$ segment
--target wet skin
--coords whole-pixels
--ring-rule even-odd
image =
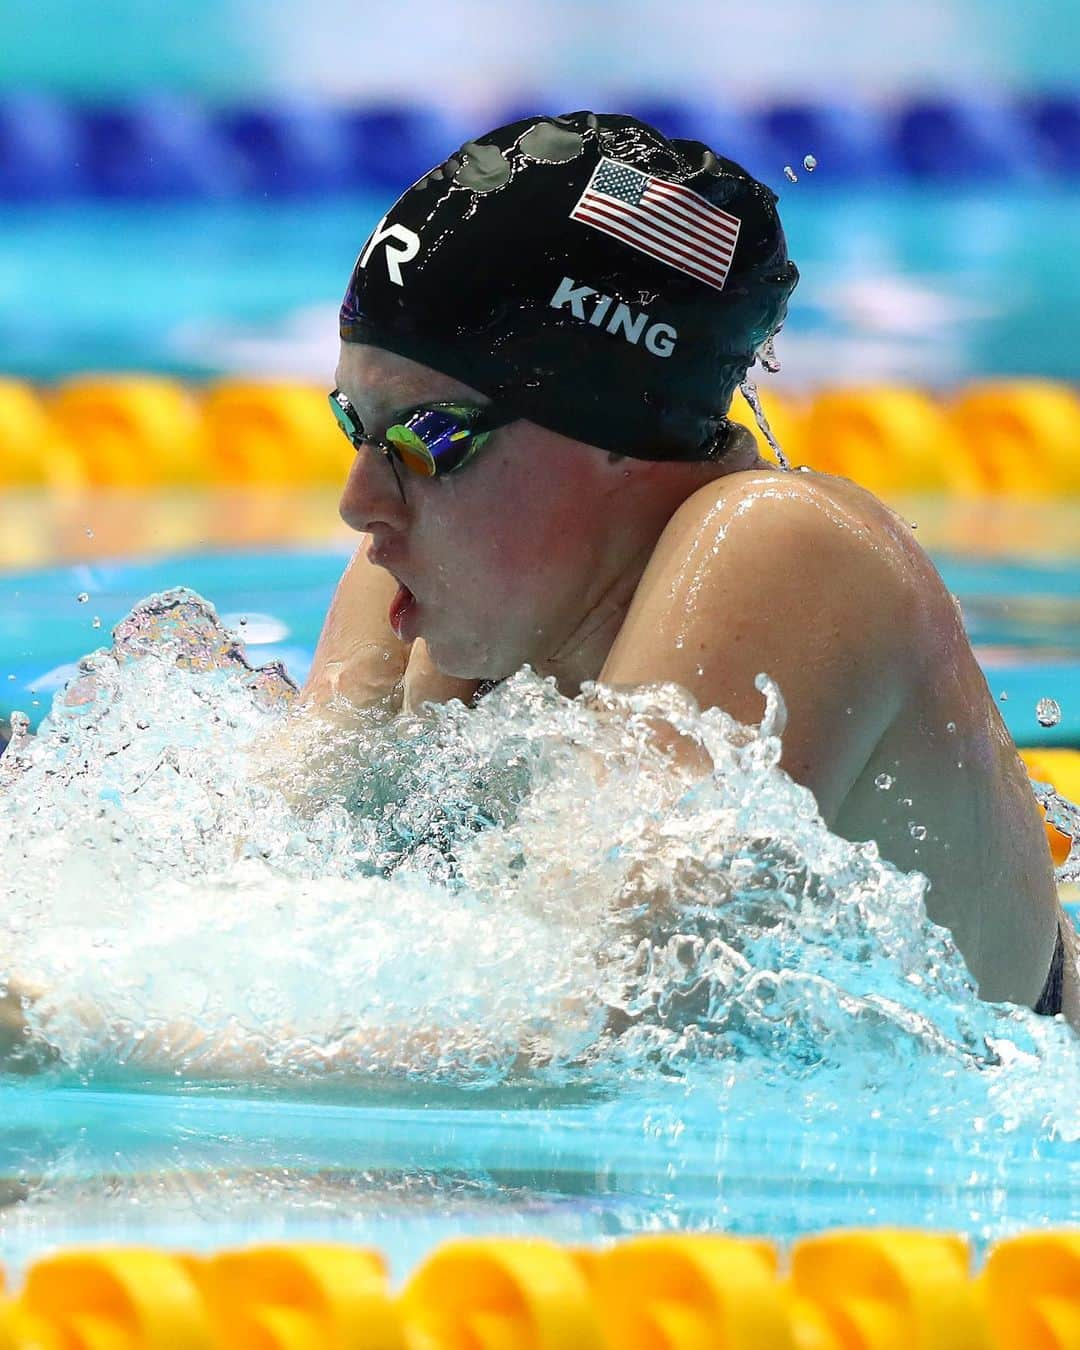
[[[614,686],[670,681],[748,724],[761,720],[762,701],[753,681],[764,670],[780,685],[788,710],[782,766],[813,791],[829,828],[852,840],[875,839],[887,860],[928,876],[927,912],[951,930],[984,997],[1032,1005],[1043,989],[1061,917],[1042,821],[1018,756],[964,633],[957,605],[905,521],[850,481],[810,472],[782,473],[761,460],[747,435],[715,466],[628,461],[523,422],[502,429],[461,474],[431,481],[407,476],[403,503],[388,463],[374,450],[359,451],[342,495],[341,516],[366,537],[343,577],[328,614],[305,693],[308,703],[322,708],[338,693],[359,706],[383,699],[402,706],[473,695],[479,680],[503,678],[527,663],[571,695],[592,678]],[[421,400],[456,397],[486,403],[484,396],[437,372],[374,348],[344,343],[336,379],[374,433],[381,436],[389,413]],[[1065,1015],[1080,1028],[1080,992],[1074,950],[1066,964]],[[387,616],[401,582],[417,597],[399,639]],[[675,752],[702,774],[710,768],[684,741]]]

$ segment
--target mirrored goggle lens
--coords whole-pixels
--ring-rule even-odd
[[[386,439],[407,469],[416,474],[427,477],[434,476],[438,470],[434,459],[424,441],[407,425],[394,425],[387,429]]]
[[[387,428],[386,439],[397,451],[408,468],[425,476],[449,472],[463,463],[475,450],[477,439],[465,419],[445,410],[427,409],[415,413],[404,423]]]
[[[364,434],[363,428],[359,426],[346,408],[340,403],[336,397],[332,394],[329,399],[330,406],[338,423],[350,440],[355,444],[358,438],[362,439]]]

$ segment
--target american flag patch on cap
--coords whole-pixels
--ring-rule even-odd
[[[718,289],[723,289],[739,235],[741,221],[686,187],[651,175],[614,160],[603,157],[569,217],[611,235],[630,246]]]

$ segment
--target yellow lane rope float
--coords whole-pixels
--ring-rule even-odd
[[[324,387],[295,382],[224,379],[200,387],[153,375],[80,375],[48,388],[0,377],[0,488],[43,486],[151,487],[173,485],[316,485],[342,482],[352,454],[328,412]],[[768,390],[760,391],[765,414],[789,461],[852,478],[880,495],[943,493],[962,498],[993,496],[1032,498],[1080,496],[1080,396],[1070,385],[1036,380],[979,382],[943,399],[918,389],[889,385],[823,390],[805,401]],[[772,454],[741,394],[737,394],[731,415],[751,429],[765,453]]]
[[[395,1293],[379,1252],[323,1243],[267,1246],[203,1257],[141,1249],[64,1251],[33,1264],[21,1289],[0,1302],[0,1348],[11,1350],[707,1350],[1076,1350],[1080,1343],[1080,1231],[1033,1233],[998,1242],[974,1277],[966,1240],[945,1233],[884,1229],[821,1234],[796,1241],[786,1262],[768,1241],[713,1235],[657,1234],[627,1239],[605,1249],[576,1249],[531,1239],[463,1239],[441,1245]]]

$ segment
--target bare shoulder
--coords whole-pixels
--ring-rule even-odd
[[[682,504],[666,526],[654,556],[656,572],[686,567],[688,560],[697,560],[726,585],[741,582],[759,586],[767,575],[781,579],[792,600],[811,592],[818,603],[827,601],[842,608],[861,604],[872,593],[874,613],[892,622],[897,616],[889,611],[909,604],[913,596],[925,601],[927,589],[940,590],[940,580],[905,522],[881,501],[847,480],[811,472],[783,472],[767,469],[728,474],[701,488]]]
[[[783,529],[821,541],[830,534],[841,533],[853,543],[880,549],[898,547],[906,555],[914,541],[909,528],[888,506],[853,482],[812,471],[783,472],[772,468],[728,474],[709,483],[690,496],[673,516],[668,528],[676,533],[696,529],[707,520],[719,525],[753,514],[756,529]]]
[[[782,691],[789,713],[782,766],[814,793],[827,819],[831,820],[907,696],[923,660],[917,584],[911,581],[913,562],[899,533],[902,524],[889,510],[853,485],[813,475],[754,470],[729,474],[703,487],[679,507],[660,537],[601,676],[612,684],[675,682],[690,692],[702,707],[719,707],[747,725],[761,718],[757,675],[767,673]]]

